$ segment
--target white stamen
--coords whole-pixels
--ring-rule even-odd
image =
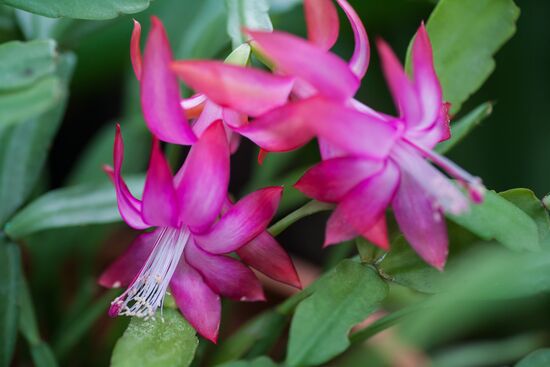
[[[179,262],[186,244],[191,233],[186,229],[164,228],[157,239],[153,250],[139,274],[133,282],[125,292],[114,300],[111,307],[115,314],[148,318],[152,318],[158,308],[162,308],[167,288],[174,272]]]

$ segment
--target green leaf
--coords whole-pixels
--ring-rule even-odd
[[[243,34],[241,29],[245,28],[257,30],[273,31],[273,26],[269,14],[269,5],[267,0],[226,0],[226,4],[228,9],[227,31],[232,41],[234,49],[248,40]]]
[[[534,221],[520,209],[493,191],[487,191],[483,203],[476,205],[470,205],[470,209],[468,213],[459,216],[453,215],[447,215],[451,220],[459,224],[485,240],[490,240],[494,239],[511,249],[518,250],[538,250],[540,247],[538,229]]]
[[[475,342],[463,345],[453,347],[449,347],[435,354],[432,359],[431,367],[460,367],[483,366],[508,366],[522,356],[543,345],[544,341],[540,334],[529,334],[516,336],[502,340]]]
[[[144,10],[149,6],[150,0],[96,0],[92,1],[84,0],[0,0],[0,4],[6,4],[26,11],[53,18],[64,17],[95,20],[109,19],[114,18],[122,14],[133,14]]]
[[[515,365],[515,367],[546,367],[550,365],[550,349],[546,348],[544,349],[540,349],[531,353]]]
[[[18,315],[17,302],[20,279],[20,253],[18,248],[15,244],[11,243],[0,237],[0,341],[0,366],[5,367],[10,366],[14,350],[17,337],[17,313]]]
[[[265,344],[269,347],[271,341],[279,336],[286,326],[286,317],[279,313],[269,310],[254,318],[238,329],[239,330],[225,340],[222,340],[211,361],[212,365],[216,365],[241,358],[252,349],[258,349],[258,347]]]
[[[0,45],[0,93],[11,89],[28,87],[43,77],[53,73],[56,68],[56,43],[52,40],[39,40],[27,42],[13,41]]]
[[[85,184],[51,191],[32,202],[17,214],[6,224],[5,231],[13,238],[20,238],[42,230],[65,227],[117,222],[121,220],[117,206],[115,191],[110,183],[105,183],[89,185]],[[127,181],[131,191],[136,192],[143,187],[143,177],[131,177]]]
[[[515,310],[521,305],[521,300],[530,299],[536,302],[536,295],[547,294],[550,290],[550,251],[535,252],[514,252],[498,246],[486,247],[473,247],[452,271],[447,271],[448,275],[443,286],[445,291],[432,296],[423,303],[419,311],[414,313],[400,325],[400,330],[409,341],[423,347],[429,347],[466,334],[484,322],[500,317],[504,320],[512,319]]]
[[[380,303],[387,296],[388,288],[372,267],[349,260],[345,260],[335,268],[331,275],[327,277],[311,296],[300,303],[296,310],[291,326],[286,363],[290,366],[316,365],[323,363],[347,349],[350,344],[348,337],[349,332],[353,326],[362,321],[377,309]]]
[[[393,282],[423,293],[436,293],[445,290],[443,280],[446,278],[448,270],[453,268],[455,262],[460,260],[461,256],[479,242],[479,238],[463,228],[451,222],[447,222],[447,229],[449,240],[449,254],[445,272],[441,272],[428,264],[422,259],[417,254],[406,240],[403,235],[398,235],[391,243],[390,251],[383,257],[378,266],[380,270]]]
[[[452,113],[456,114],[469,96],[479,89],[495,68],[495,63],[493,56],[515,32],[516,28],[515,23],[519,16],[519,9],[512,0],[440,0],[431,15],[427,23],[427,30],[431,40],[434,52],[435,68],[442,85],[445,100],[452,103]],[[410,67],[410,51],[406,63]]]
[[[505,191],[500,193],[502,197],[511,202],[522,210],[534,220],[538,227],[539,239],[542,247],[546,249],[550,249],[550,219],[547,211],[542,204],[541,200],[537,198],[533,191],[527,189],[519,188]]]
[[[436,150],[439,154],[444,154],[451,150],[456,145],[464,139],[476,127],[486,118],[492,113],[493,107],[492,102],[486,102],[475,109],[455,123],[451,123],[451,138],[437,145]]]
[[[176,310],[164,309],[162,318],[158,315],[147,320],[137,318],[133,318],[123,335],[115,345],[111,361],[111,367],[132,367],[136,366],[149,367],[163,366],[186,367],[192,362],[198,343],[195,331]]]
[[[61,55],[57,69],[57,74],[64,86],[62,101],[41,115],[30,118],[0,131],[0,203],[0,225],[4,222],[27,198],[39,178],[50,147],[61,122],[65,109],[68,94],[67,87],[76,62],[74,55],[69,53]]]
[[[40,367],[55,367],[58,365],[54,355],[49,345],[42,341],[39,330],[30,293],[26,281],[22,279],[21,285],[21,290],[19,294],[19,305],[20,309],[19,320],[19,328],[22,334],[27,341],[31,352],[31,356],[35,366]]]
[[[0,131],[13,124],[33,117],[46,111],[58,103],[62,96],[62,87],[58,78],[54,76],[47,76],[30,87],[0,94]]]
[[[19,9],[15,9],[15,14],[18,25],[27,40],[41,39],[45,39],[49,38],[58,40],[61,43],[63,43],[63,35],[73,26],[70,37],[74,39],[79,36],[78,30],[85,24],[89,27],[91,26],[87,23],[68,18],[50,18],[35,14]]]
[[[266,357],[259,357],[259,358],[249,361],[239,361],[226,363],[222,365],[219,365],[219,367],[277,367],[277,363],[276,365],[270,358]]]

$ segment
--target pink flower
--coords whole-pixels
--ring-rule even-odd
[[[269,79],[265,72],[248,68],[218,64],[210,61],[191,61],[178,63],[175,70],[180,77],[198,92],[206,95],[217,103],[240,113],[257,118],[249,124],[233,125],[233,130],[250,139],[265,150],[277,152],[293,150],[303,145],[313,138],[314,134],[300,112],[304,100],[321,95],[336,101],[347,101],[370,111],[370,109],[353,99],[368,66],[370,54],[369,41],[364,27],[356,13],[346,0],[336,0],[350,21],[355,37],[355,49],[350,61],[346,62],[328,51],[334,44],[338,36],[339,26],[337,11],[332,0],[309,0],[304,2],[308,31],[309,41],[283,32],[270,32],[248,31],[256,48],[273,63],[276,75],[270,77],[285,78],[293,77],[294,81],[292,85],[288,82],[287,87],[292,87],[292,102],[286,103],[289,89],[284,88],[284,93],[277,93],[276,85],[283,83]],[[321,151],[327,151],[331,148],[321,143]],[[271,105],[265,102],[270,99],[274,101]]]
[[[448,105],[443,103],[441,87],[434,68],[432,50],[425,28],[422,24],[416,35],[412,51],[413,80],[409,79],[398,60],[384,41],[378,42],[385,75],[399,111],[399,118],[362,110],[334,102],[322,97],[305,102],[300,112],[317,135],[339,150],[339,154],[324,161],[309,170],[295,186],[307,195],[321,201],[333,202],[338,204],[327,225],[325,245],[335,244],[361,235],[384,249],[389,247],[386,228],[385,209],[391,206],[400,229],[415,251],[427,262],[439,269],[443,268],[447,257],[448,241],[443,213],[461,214],[468,210],[469,203],[462,191],[438,170],[427,162],[425,157],[437,164],[467,189],[473,202],[480,202],[483,198],[484,189],[479,178],[470,175],[455,164],[432,150],[436,144],[450,136],[447,111]],[[385,126],[392,131],[385,136],[373,134],[381,132],[380,128],[373,133],[373,126]]]
[[[155,137],[142,199],[135,199],[122,179],[123,143],[118,126],[114,146],[114,168],[106,168],[115,186],[120,214],[128,225],[136,229],[157,228],[139,236],[123,255],[101,275],[100,284],[109,287],[128,286],[127,290],[113,302],[109,312],[111,316],[122,315],[152,317],[162,305],[168,286],[182,313],[202,336],[216,342],[221,314],[220,295],[242,301],[264,300],[264,296],[260,283],[248,265],[279,281],[300,287],[300,283],[290,258],[275,240],[265,230],[276,211],[282,192],[282,187],[270,187],[253,192],[234,204],[227,199],[227,189],[229,177],[229,148],[222,123],[218,121],[206,129],[198,141],[193,145],[183,166],[173,178],[158,141]],[[239,255],[240,261],[225,255],[233,252]]]
[[[139,45],[141,32],[141,25],[135,20],[131,43],[131,60],[136,76],[140,80],[143,111],[147,123],[151,131],[160,139],[167,142],[187,145],[192,144],[196,136],[200,136],[214,121],[223,120],[232,153],[238,148],[239,135],[234,134],[234,130],[247,124],[249,116],[255,117],[286,103],[293,86],[293,78],[275,75],[259,70],[246,69],[217,61],[183,61],[173,62],[171,49],[162,24],[158,18],[152,17],[152,27],[142,61]],[[180,77],[188,86],[199,91],[205,89],[210,91],[208,98],[201,92],[188,99],[181,100],[176,75]],[[187,119],[193,120],[191,129]]]

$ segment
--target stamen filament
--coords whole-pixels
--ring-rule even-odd
[[[114,300],[111,305],[110,313],[112,316],[121,315],[133,316],[146,318],[153,317],[157,309],[162,308],[167,288],[174,272],[179,262],[190,235],[189,229],[163,228],[161,233],[157,239],[153,250],[139,274],[125,292]]]

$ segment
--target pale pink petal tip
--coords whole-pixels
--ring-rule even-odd
[[[339,20],[337,10],[333,3],[333,0],[304,0],[304,11],[306,20],[308,39],[319,47],[325,50],[329,50],[336,43],[339,32]]]
[[[142,59],[140,46],[141,32],[141,26],[139,22],[134,19],[134,25],[131,37],[130,48],[130,53],[132,66],[137,79],[140,80],[142,72]]]
[[[370,59],[370,46],[367,33],[361,19],[351,5],[345,0],[337,0],[337,1],[349,20],[354,34],[355,46],[353,54],[349,64],[350,68],[359,79],[363,78],[367,71]]]

